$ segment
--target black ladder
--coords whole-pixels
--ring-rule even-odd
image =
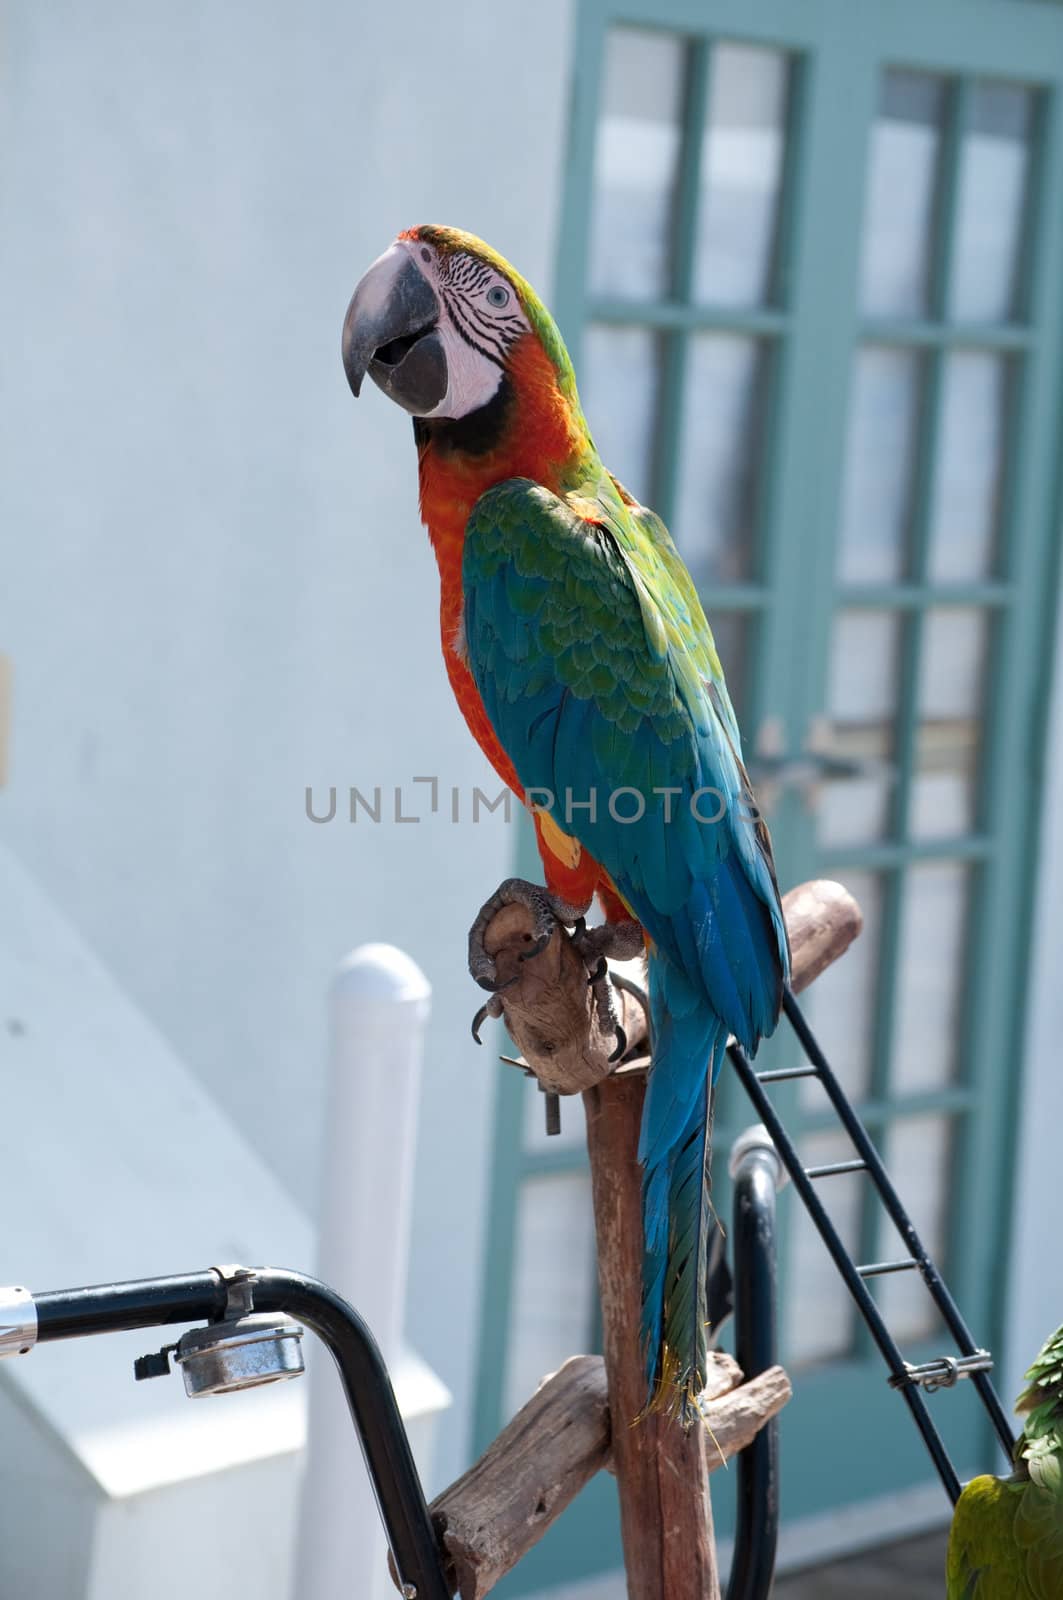
[[[1016,1440],[989,1375],[993,1364],[991,1354],[977,1346],[939,1270],[924,1247],[868,1133],[826,1059],[791,990],[785,990],[783,1007],[808,1061],[804,1066],[757,1072],[740,1045],[732,1040],[727,1049],[736,1072],[771,1138],[795,1188],[825,1244],[887,1366],[890,1385],[901,1393],[952,1503],[961,1493],[960,1481],[944,1443],[930,1415],[922,1391],[951,1386],[960,1377],[969,1377],[1009,1460]],[[906,1362],[866,1284],[869,1278],[905,1271],[919,1271],[960,1353],[915,1367]],[[833,1175],[866,1171],[909,1254],[899,1259],[856,1264],[848,1251],[817,1193],[816,1182]],[[801,1078],[816,1078],[820,1082],[857,1154],[853,1160],[806,1168],[767,1091],[767,1084]]]

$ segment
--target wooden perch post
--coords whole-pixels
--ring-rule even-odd
[[[616,1040],[603,1032],[588,989],[585,963],[560,928],[539,955],[521,961],[532,936],[533,917],[522,905],[509,904],[496,913],[483,937],[500,981],[515,980],[500,991],[506,1025],[542,1087],[562,1095],[583,1092],[592,1178],[605,1357],[576,1357],[565,1364],[514,1417],[479,1462],[431,1506],[453,1585],[464,1600],[481,1600],[535,1543],[596,1471],[607,1466],[617,1477],[629,1600],[719,1600],[708,1480],[711,1471],[752,1439],[790,1396],[789,1382],[775,1367],[744,1384],[732,1358],[714,1354],[703,1408],[706,1425],[684,1433],[677,1423],[657,1415],[636,1422],[647,1396],[639,1333],[642,1241],[640,1171],[636,1156],[648,1061],[647,1019],[639,999],[621,988],[615,996],[629,1047],[619,1068],[608,1060]],[[783,900],[793,959],[792,986],[799,991],[842,954],[861,929],[861,914],[853,898],[837,883],[818,881],[790,891]]]
[[[639,1003],[622,990],[629,1057],[641,1051],[641,1058],[616,1070],[599,1057],[583,971],[579,974],[588,1026],[553,1045],[545,1061],[535,1054],[535,1033],[543,1028],[544,975],[566,991],[565,1015],[575,1010],[575,990],[567,985],[567,960],[549,947],[525,967],[545,963],[545,973],[525,976],[502,994],[505,1018],[537,1077],[559,1088],[562,1068],[583,1091],[593,1190],[605,1359],[613,1429],[613,1458],[617,1477],[629,1600],[717,1600],[719,1592],[708,1483],[714,1445],[707,1427],[684,1430],[666,1416],[652,1416],[633,1426],[646,1400],[646,1381],[640,1343],[641,1259],[642,1255],[641,1188],[637,1151],[645,1087],[646,1018]],[[793,989],[802,989],[843,953],[861,928],[861,913],[843,886],[825,881],[806,884],[786,894],[783,903],[791,945]],[[585,1084],[593,1053],[598,1081]]]

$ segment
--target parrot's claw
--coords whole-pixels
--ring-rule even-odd
[[[493,995],[500,993],[516,983],[519,975],[515,975],[503,981],[499,981],[487,975],[478,976],[473,972],[476,982],[484,989]]]
[[[588,967],[588,983],[592,990],[594,1004],[602,1031],[615,1037],[616,1043],[609,1057],[611,1063],[619,1062],[627,1052],[627,1038],[618,1015],[612,979],[609,971],[607,957],[612,956],[618,959],[629,959],[642,951],[644,942],[641,925],[635,921],[607,923],[588,929],[581,918],[571,937]]]
[[[605,956],[599,958],[598,965],[588,979],[599,1024],[603,1033],[614,1035],[616,1043],[609,1057],[610,1063],[619,1061],[626,1052],[627,1046],[626,1034],[621,1024],[617,1011],[614,992]]]
[[[488,1018],[496,1019],[502,1016],[502,1003],[498,998],[496,993],[484,1005],[479,1008],[474,1017],[471,1026],[472,1037],[478,1045],[482,1045],[480,1034],[481,1027]]]
[[[530,960],[542,953],[546,948],[552,937],[553,929],[550,933],[541,935],[526,949],[520,953],[519,958],[523,963]]]
[[[470,974],[479,985],[494,994],[507,985],[498,983],[496,963],[484,946],[484,936],[495,915],[504,907],[511,904],[523,905],[533,916],[533,927],[527,948],[521,951],[520,960],[526,961],[541,953],[549,943],[559,925],[568,925],[578,920],[578,911],[550,894],[546,889],[515,877],[505,881],[482,907],[470,930],[468,964]]]

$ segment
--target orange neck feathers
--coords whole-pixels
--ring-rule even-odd
[[[571,469],[589,444],[581,418],[575,415],[558,387],[555,371],[537,338],[527,334],[511,351],[504,412],[497,438],[474,450],[447,443],[444,437],[426,429],[419,446],[420,507],[440,568],[446,605],[447,590],[456,579],[460,610],[460,566],[465,527],[475,501],[490,487],[513,477],[528,477],[556,491],[564,490]]]

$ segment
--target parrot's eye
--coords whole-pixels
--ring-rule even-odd
[[[502,308],[508,304],[510,297],[510,291],[502,285],[495,285],[487,290],[486,299],[489,305],[496,308]]]

